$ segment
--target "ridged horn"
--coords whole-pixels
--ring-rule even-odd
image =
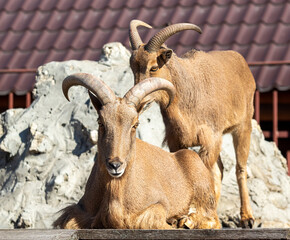
[[[96,77],[90,74],[84,73],[76,73],[78,74],[74,74],[67,77],[63,80],[62,87],[63,93],[67,100],[69,101],[68,92],[70,87],[79,85],[85,87],[95,95],[101,103],[103,105],[107,103],[115,101],[116,97],[115,94],[103,81]]]
[[[200,33],[202,33],[201,29],[196,25],[188,23],[177,23],[179,24],[175,24],[168,26],[165,28],[156,33],[149,41],[146,45],[145,48],[148,52],[154,52],[158,51],[163,43],[171,36],[181,31],[186,30],[194,30]]]
[[[129,34],[129,38],[132,50],[136,50],[143,43],[139,34],[137,30],[138,25],[139,26],[143,26],[148,28],[152,28],[151,26],[144,22],[140,20],[132,20],[130,23]]]
[[[148,78],[141,82],[140,82],[129,90],[124,97],[126,100],[127,104],[132,104],[137,108],[143,99],[148,95],[156,91],[160,90],[164,90],[168,93],[169,97],[169,103],[167,107],[168,107],[173,100],[176,90],[173,84],[169,81],[162,78],[154,77],[150,78]]]

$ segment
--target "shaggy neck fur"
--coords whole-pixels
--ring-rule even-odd
[[[136,143],[134,143],[129,154],[129,159],[124,174],[119,178],[115,178],[109,175],[109,174],[104,163],[104,157],[101,149],[99,152],[98,161],[100,168],[100,170],[98,174],[101,185],[105,186],[103,193],[102,200],[100,206],[98,206],[99,211],[98,214],[102,220],[101,226],[105,228],[126,228],[126,220],[124,216],[129,215],[124,212],[124,208],[125,190],[124,186],[126,185],[128,180],[127,175],[134,171],[134,163],[135,159]],[[100,225],[95,223],[93,226],[95,228],[100,228]]]

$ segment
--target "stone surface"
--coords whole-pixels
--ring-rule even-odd
[[[103,56],[99,62],[83,61],[52,62],[38,68],[36,79],[37,83],[33,92],[35,100],[28,109],[11,109],[0,115],[0,228],[51,228],[51,224],[56,217],[58,211],[69,204],[77,202],[82,195],[87,178],[91,170],[97,151],[96,143],[97,139],[97,114],[89,100],[87,92],[83,87],[74,87],[69,91],[70,103],[65,99],[61,90],[62,80],[68,75],[79,72],[90,73],[101,78],[115,91],[118,96],[122,96],[133,84],[133,76],[129,66],[129,59],[130,53],[120,43],[112,43],[104,45]],[[290,227],[290,179],[286,173],[286,161],[273,143],[265,141],[259,126],[253,120],[253,128],[250,154],[248,164],[248,185],[250,193],[251,203],[256,219],[256,224],[265,227]],[[225,135],[223,143],[223,149],[221,154],[225,169],[221,197],[219,205],[219,215],[225,227],[237,227],[239,220],[239,207],[240,203],[235,175],[235,155],[230,135]],[[137,137],[161,147],[164,135],[164,125],[156,103],[141,116],[137,133]]]

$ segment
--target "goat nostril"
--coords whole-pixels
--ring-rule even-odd
[[[109,162],[108,164],[112,169],[116,170],[120,167],[122,163],[120,162]]]

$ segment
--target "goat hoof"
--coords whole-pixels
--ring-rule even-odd
[[[244,228],[251,228],[252,229],[254,225],[254,219],[252,218],[248,219],[241,220],[241,227]]]
[[[184,224],[185,227],[189,229],[193,229],[195,226],[194,222],[189,218],[188,218],[186,222]]]
[[[195,225],[191,218],[187,216],[182,216],[182,217],[178,219],[178,222],[177,227],[179,228],[188,229],[192,229],[196,226]]]
[[[175,218],[171,218],[167,220],[167,223],[173,227],[173,228],[177,228],[178,222],[179,221]]]

